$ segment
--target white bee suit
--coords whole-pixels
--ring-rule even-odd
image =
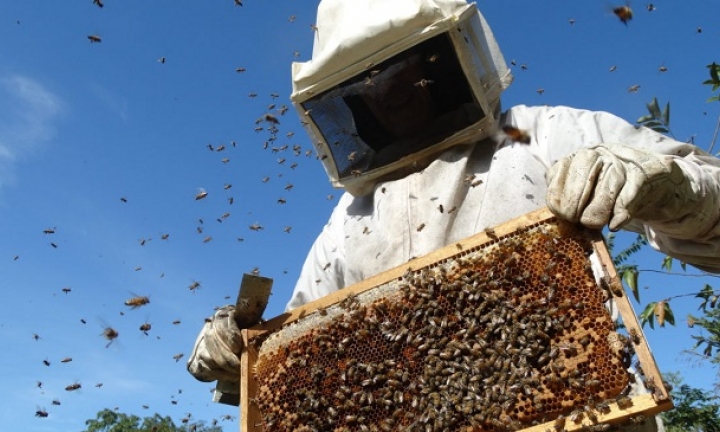
[[[396,180],[378,183],[371,194],[361,197],[344,194],[309,253],[287,309],[291,309],[462,239],[546,205],[546,171],[557,161],[582,148],[589,148],[606,143],[617,143],[661,155],[669,155],[705,193],[705,213],[716,218],[702,223],[713,227],[695,239],[684,234],[697,232],[697,221],[690,217],[675,221],[656,223],[633,220],[626,228],[646,233],[653,248],[707,270],[720,272],[720,203],[720,161],[692,145],[678,142],[645,128],[636,128],[613,114],[560,107],[536,107],[518,106],[506,111],[505,122],[526,131],[532,137],[529,145],[505,140],[498,143],[488,140],[475,144],[455,147],[444,152],[424,169]]]

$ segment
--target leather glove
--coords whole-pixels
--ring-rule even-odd
[[[240,381],[240,360],[239,355],[243,346],[240,330],[234,320],[235,307],[231,304],[216,311],[212,318],[206,322],[197,338],[191,355],[187,363],[187,370],[199,381],[207,382],[221,380],[236,382]]]
[[[651,222],[677,222],[695,211],[700,197],[700,188],[683,171],[676,159],[670,156],[656,154],[617,144],[604,144],[593,148],[583,149],[555,163],[545,176],[548,182],[547,205],[558,217],[574,222],[578,222],[590,228],[600,229],[607,224],[612,232],[621,228],[633,219]],[[696,235],[704,230],[702,214],[694,217],[696,226],[682,228],[689,235]],[[684,222],[693,223],[693,218],[689,218]]]

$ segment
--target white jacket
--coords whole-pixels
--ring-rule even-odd
[[[637,128],[612,114],[562,107],[530,107],[520,105],[505,112],[504,123],[513,125],[528,132],[532,139],[530,144],[514,143],[507,140],[499,143],[489,140],[470,145],[454,147],[445,152],[424,169],[397,180],[377,183],[372,194],[361,197],[344,194],[309,252],[287,309],[292,309],[415,258],[531,211],[545,206],[546,184],[545,173],[553,163],[579,149],[605,143],[616,143],[677,157],[686,175],[691,176],[708,192],[706,205],[714,216],[720,213],[720,161],[692,145],[675,141],[646,128]],[[720,220],[715,219],[714,228],[700,238],[686,239],[681,232],[694,232],[692,224],[685,226],[681,223],[644,225],[635,220],[625,228],[645,233],[654,248],[705,270],[720,272]]]

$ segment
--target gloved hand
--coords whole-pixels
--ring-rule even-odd
[[[607,224],[612,232],[620,229],[632,219],[644,221],[672,222],[677,221],[695,211],[695,204],[700,198],[699,187],[686,175],[673,157],[651,153],[617,144],[605,144],[592,148],[582,149],[554,164],[545,176],[548,182],[547,205],[558,217],[574,222],[578,222],[590,228],[599,229]]]
[[[235,307],[231,304],[216,311],[212,318],[205,323],[195,343],[192,353],[187,362],[187,369],[197,380],[205,382],[220,380],[239,382],[240,378],[240,360],[239,355],[243,346],[240,330],[237,326],[234,319]]]

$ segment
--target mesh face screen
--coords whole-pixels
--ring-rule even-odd
[[[334,162],[340,178],[359,174],[394,162],[402,157],[435,144],[485,117],[474,96],[447,33],[441,34],[423,42],[377,65],[368,65],[367,70],[332,89],[302,103],[302,107],[314,123],[331,153],[328,157]],[[390,146],[396,146],[389,155],[382,153]]]
[[[608,294],[598,287],[588,260],[593,246],[586,232],[577,230],[573,225],[547,221],[496,239],[475,249],[459,250],[457,255],[407,273],[401,278],[378,286],[309,315],[271,334],[261,345],[254,373],[259,389],[255,400],[262,414],[264,431],[445,431],[450,430],[511,431],[569,416],[591,415],[625,393],[631,378],[626,370],[634,355],[631,342],[616,332],[615,324],[604,305]]]

